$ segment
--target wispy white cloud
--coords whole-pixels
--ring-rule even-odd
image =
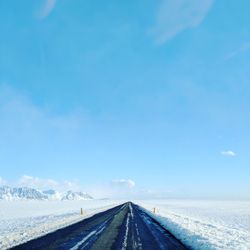
[[[227,55],[226,54],[225,60],[229,60],[237,56],[246,52],[250,50],[250,43],[245,43],[243,44],[237,49],[231,52]]]
[[[134,180],[128,179],[117,179],[109,182],[110,183],[105,183],[98,185],[93,186],[86,189],[88,193],[91,193],[94,197],[101,198],[110,198],[127,199],[133,197],[136,191],[135,184]]]
[[[111,182],[112,186],[119,188],[127,188],[131,189],[135,187],[135,182],[133,180],[127,179],[120,179],[118,180],[114,180]]]
[[[42,8],[39,13],[39,17],[43,19],[44,18],[45,18],[50,15],[54,8],[55,8],[57,1],[58,0],[44,0],[44,4]]]
[[[5,181],[1,176],[0,179],[0,185],[3,186],[1,185],[6,185],[7,183],[6,179]]]
[[[176,36],[176,35],[189,28],[193,28],[199,25],[204,19],[211,8],[213,4],[213,0],[162,0],[157,13],[156,19],[156,23],[152,29],[151,28],[150,33],[154,36],[157,43],[161,44],[167,41]]]
[[[228,151],[222,151],[221,153],[223,156],[234,157],[236,156],[236,153],[230,150],[226,150]]]
[[[125,199],[138,199],[161,198],[167,198],[172,193],[164,189],[162,190],[151,190],[139,187],[136,186],[134,181],[130,179],[123,179],[113,180],[106,184],[84,187],[77,180],[71,181],[68,180],[60,181],[49,178],[42,178],[34,176],[28,175],[22,175],[19,179],[10,181],[5,180],[0,177],[0,186],[6,185],[14,187],[27,187],[34,188],[40,190],[47,190],[51,189],[62,192],[70,190],[77,191],[86,191],[92,195],[96,198],[102,198]]]
[[[49,106],[43,107],[34,104],[31,99],[19,91],[9,85],[4,84],[0,85],[0,115],[1,119],[0,126],[0,146],[1,154],[5,155],[8,166],[14,166],[24,173],[28,173],[28,175],[23,176],[20,180],[6,183],[11,185],[18,184],[33,186],[37,188],[62,188],[74,190],[78,188],[77,182],[68,180],[59,182],[49,179],[44,180],[33,176],[34,174],[32,169],[39,169],[39,171],[43,171],[43,164],[47,164],[44,169],[48,169],[55,164],[55,168],[60,169],[58,162],[49,160],[42,163],[37,163],[37,158],[51,154],[51,149],[55,149],[53,156],[60,154],[62,159],[66,152],[72,152],[77,143],[80,143],[79,134],[84,133],[87,121],[85,113],[80,110],[75,111],[65,114],[58,114],[52,111]],[[21,155],[22,161],[12,160],[12,156],[17,147],[19,149],[17,154]]]
[[[50,179],[42,179],[40,178],[27,175],[23,175],[18,181],[18,185],[25,186],[25,187],[29,187],[41,189],[55,188],[60,184],[54,180]]]
[[[161,198],[165,198],[170,197],[171,193],[169,190],[163,189],[150,189],[138,186],[133,180],[129,179],[116,179],[118,180],[113,180],[108,183],[91,187],[84,189],[89,193],[91,193],[94,197],[99,198],[125,199],[127,200],[138,199],[146,199]]]
[[[41,178],[33,176],[27,175],[23,175],[18,179],[14,181],[9,181],[5,180],[0,177],[0,186],[4,185],[15,186],[20,187],[18,186],[34,188],[41,190],[55,189],[55,190],[59,191],[63,191],[74,190],[72,191],[82,190],[82,188],[80,184],[76,181],[71,181],[67,180],[61,181],[57,181],[53,179],[49,178]]]

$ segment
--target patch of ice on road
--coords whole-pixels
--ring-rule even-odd
[[[94,214],[108,209],[122,203],[122,201],[102,200],[88,200],[84,201],[10,201],[12,202],[4,201],[0,201],[0,249],[6,249],[43,235],[74,223]],[[80,215],[80,208],[83,208],[84,215]]]
[[[69,249],[71,250],[75,250],[79,249],[80,246],[84,243],[90,238],[94,235],[96,234],[96,230],[95,230],[91,232],[79,242],[73,247]]]
[[[127,246],[128,237],[129,227],[130,214],[127,215],[126,224],[126,229],[123,243],[122,250],[126,250]]]
[[[134,201],[151,212],[155,206],[158,210],[157,214],[151,213],[159,222],[185,244],[193,249],[209,250],[216,249],[235,250],[250,249],[250,201],[213,201],[167,200],[154,200],[150,201]]]
[[[129,209],[132,219],[134,218],[133,208],[132,207],[131,203],[129,203]]]

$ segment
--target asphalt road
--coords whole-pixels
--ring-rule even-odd
[[[79,250],[77,249],[92,250],[140,250],[183,250],[187,248],[169,232],[165,229],[147,213],[143,211],[140,207],[132,203],[129,202],[97,214],[65,228],[60,229],[56,231],[13,248],[17,250],[43,249],[50,250],[54,249],[67,250]]]

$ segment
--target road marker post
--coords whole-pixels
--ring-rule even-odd
[[[80,214],[83,215],[83,208],[80,209]]]

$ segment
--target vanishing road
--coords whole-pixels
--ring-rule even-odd
[[[158,249],[165,250],[183,250],[187,248],[169,232],[165,229],[147,213],[143,211],[140,207],[130,202],[113,208],[90,217],[70,226],[61,229],[13,248],[17,250],[23,249],[27,250],[34,249],[43,249],[50,250],[54,249],[67,250],[76,250],[80,249],[101,250],[158,250]]]

